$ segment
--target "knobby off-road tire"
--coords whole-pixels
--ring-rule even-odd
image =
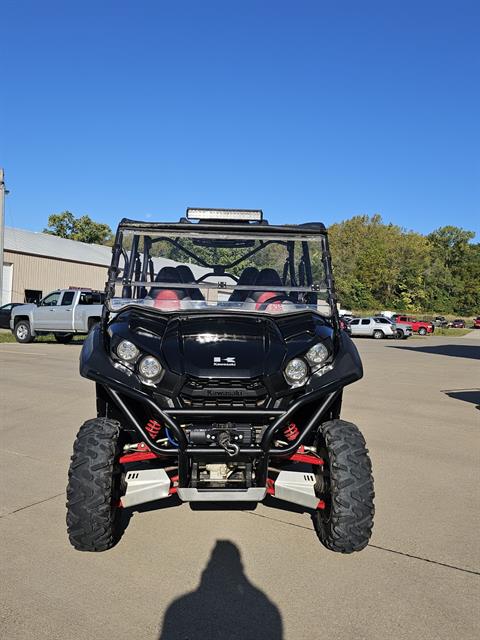
[[[120,426],[118,422],[104,418],[98,418],[86,421],[80,429],[74,444],[69,473],[69,479],[67,489],[67,524],[69,539],[75,549],[83,551],[104,551],[114,546],[120,537],[120,523],[121,509],[119,505],[121,494],[121,467],[117,462],[120,455]]]
[[[318,471],[316,487],[317,496],[325,501],[327,507],[323,510],[317,510],[314,515],[314,524],[318,537],[324,546],[335,552],[348,553],[361,550],[367,546],[372,532],[374,511],[374,490],[371,463],[363,436],[355,424],[340,420],[332,420],[321,425],[318,430],[316,444],[318,453],[326,461],[322,472]]]
[[[20,320],[15,324],[14,331],[14,335],[17,342],[27,344],[25,343],[30,343],[34,341],[34,336],[32,336],[31,331],[30,324],[28,320]]]

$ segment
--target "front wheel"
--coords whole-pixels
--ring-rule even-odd
[[[396,338],[399,339],[403,339],[404,337],[404,333],[401,329],[397,329],[396,332]]]
[[[103,417],[86,421],[80,429],[74,444],[69,473],[67,492],[67,528],[70,542],[75,549],[83,551],[104,551],[114,546],[120,537],[120,510],[119,505],[121,496],[122,470],[118,460],[121,452],[120,441],[120,426],[118,422]]]
[[[419,335],[424,336],[425,336],[427,332],[426,328],[422,327],[418,330]]]
[[[317,452],[324,459],[324,466],[317,468],[316,495],[325,502],[325,508],[316,510],[314,516],[314,526],[321,543],[330,550],[342,553],[350,553],[362,550],[369,542],[373,526],[374,506],[374,487],[370,460],[364,438],[357,426],[351,423],[337,419],[322,424],[318,429],[316,443]]]
[[[380,330],[375,330],[373,333],[373,338],[376,339],[380,339],[384,338],[384,333]]]
[[[14,331],[14,335],[17,342],[22,343],[29,343],[33,342],[35,338],[32,335],[29,321],[25,320],[20,320],[15,326]]]

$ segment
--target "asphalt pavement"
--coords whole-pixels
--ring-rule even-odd
[[[133,512],[119,544],[107,553],[89,554],[72,550],[67,540],[65,522],[65,484],[71,447],[78,427],[86,419],[95,415],[94,385],[78,376],[78,344],[0,344],[0,447],[1,479],[0,522],[1,608],[0,633],[8,640],[48,639],[147,640],[294,640],[477,639],[480,635],[479,463],[480,425],[480,340],[473,338],[433,338],[400,341],[355,340],[366,367],[364,379],[345,390],[343,418],[357,423],[365,434],[373,462],[376,493],[376,517],[372,543],[361,553],[345,556],[326,551],[316,539],[309,515],[278,501],[252,510],[193,509],[187,504]]]

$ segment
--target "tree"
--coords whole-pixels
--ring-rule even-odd
[[[439,228],[427,236],[430,248],[431,262],[429,273],[429,293],[428,300],[430,308],[465,314],[476,313],[480,302],[480,253],[479,244],[471,244],[470,242],[475,236],[474,232],[450,225]]]
[[[69,211],[65,211],[59,214],[53,214],[48,217],[48,227],[42,232],[61,237],[91,244],[95,243],[100,244],[108,244],[112,239],[113,235],[111,229],[107,224],[94,222],[87,214],[77,218]]]

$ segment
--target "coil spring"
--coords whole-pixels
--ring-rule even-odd
[[[300,433],[298,428],[295,423],[291,423],[286,427],[284,428],[283,433],[285,437],[288,441],[292,441],[296,440]]]
[[[153,439],[155,439],[158,435],[161,429],[162,428],[160,423],[153,419],[150,419],[145,428],[148,433],[151,437]]]

